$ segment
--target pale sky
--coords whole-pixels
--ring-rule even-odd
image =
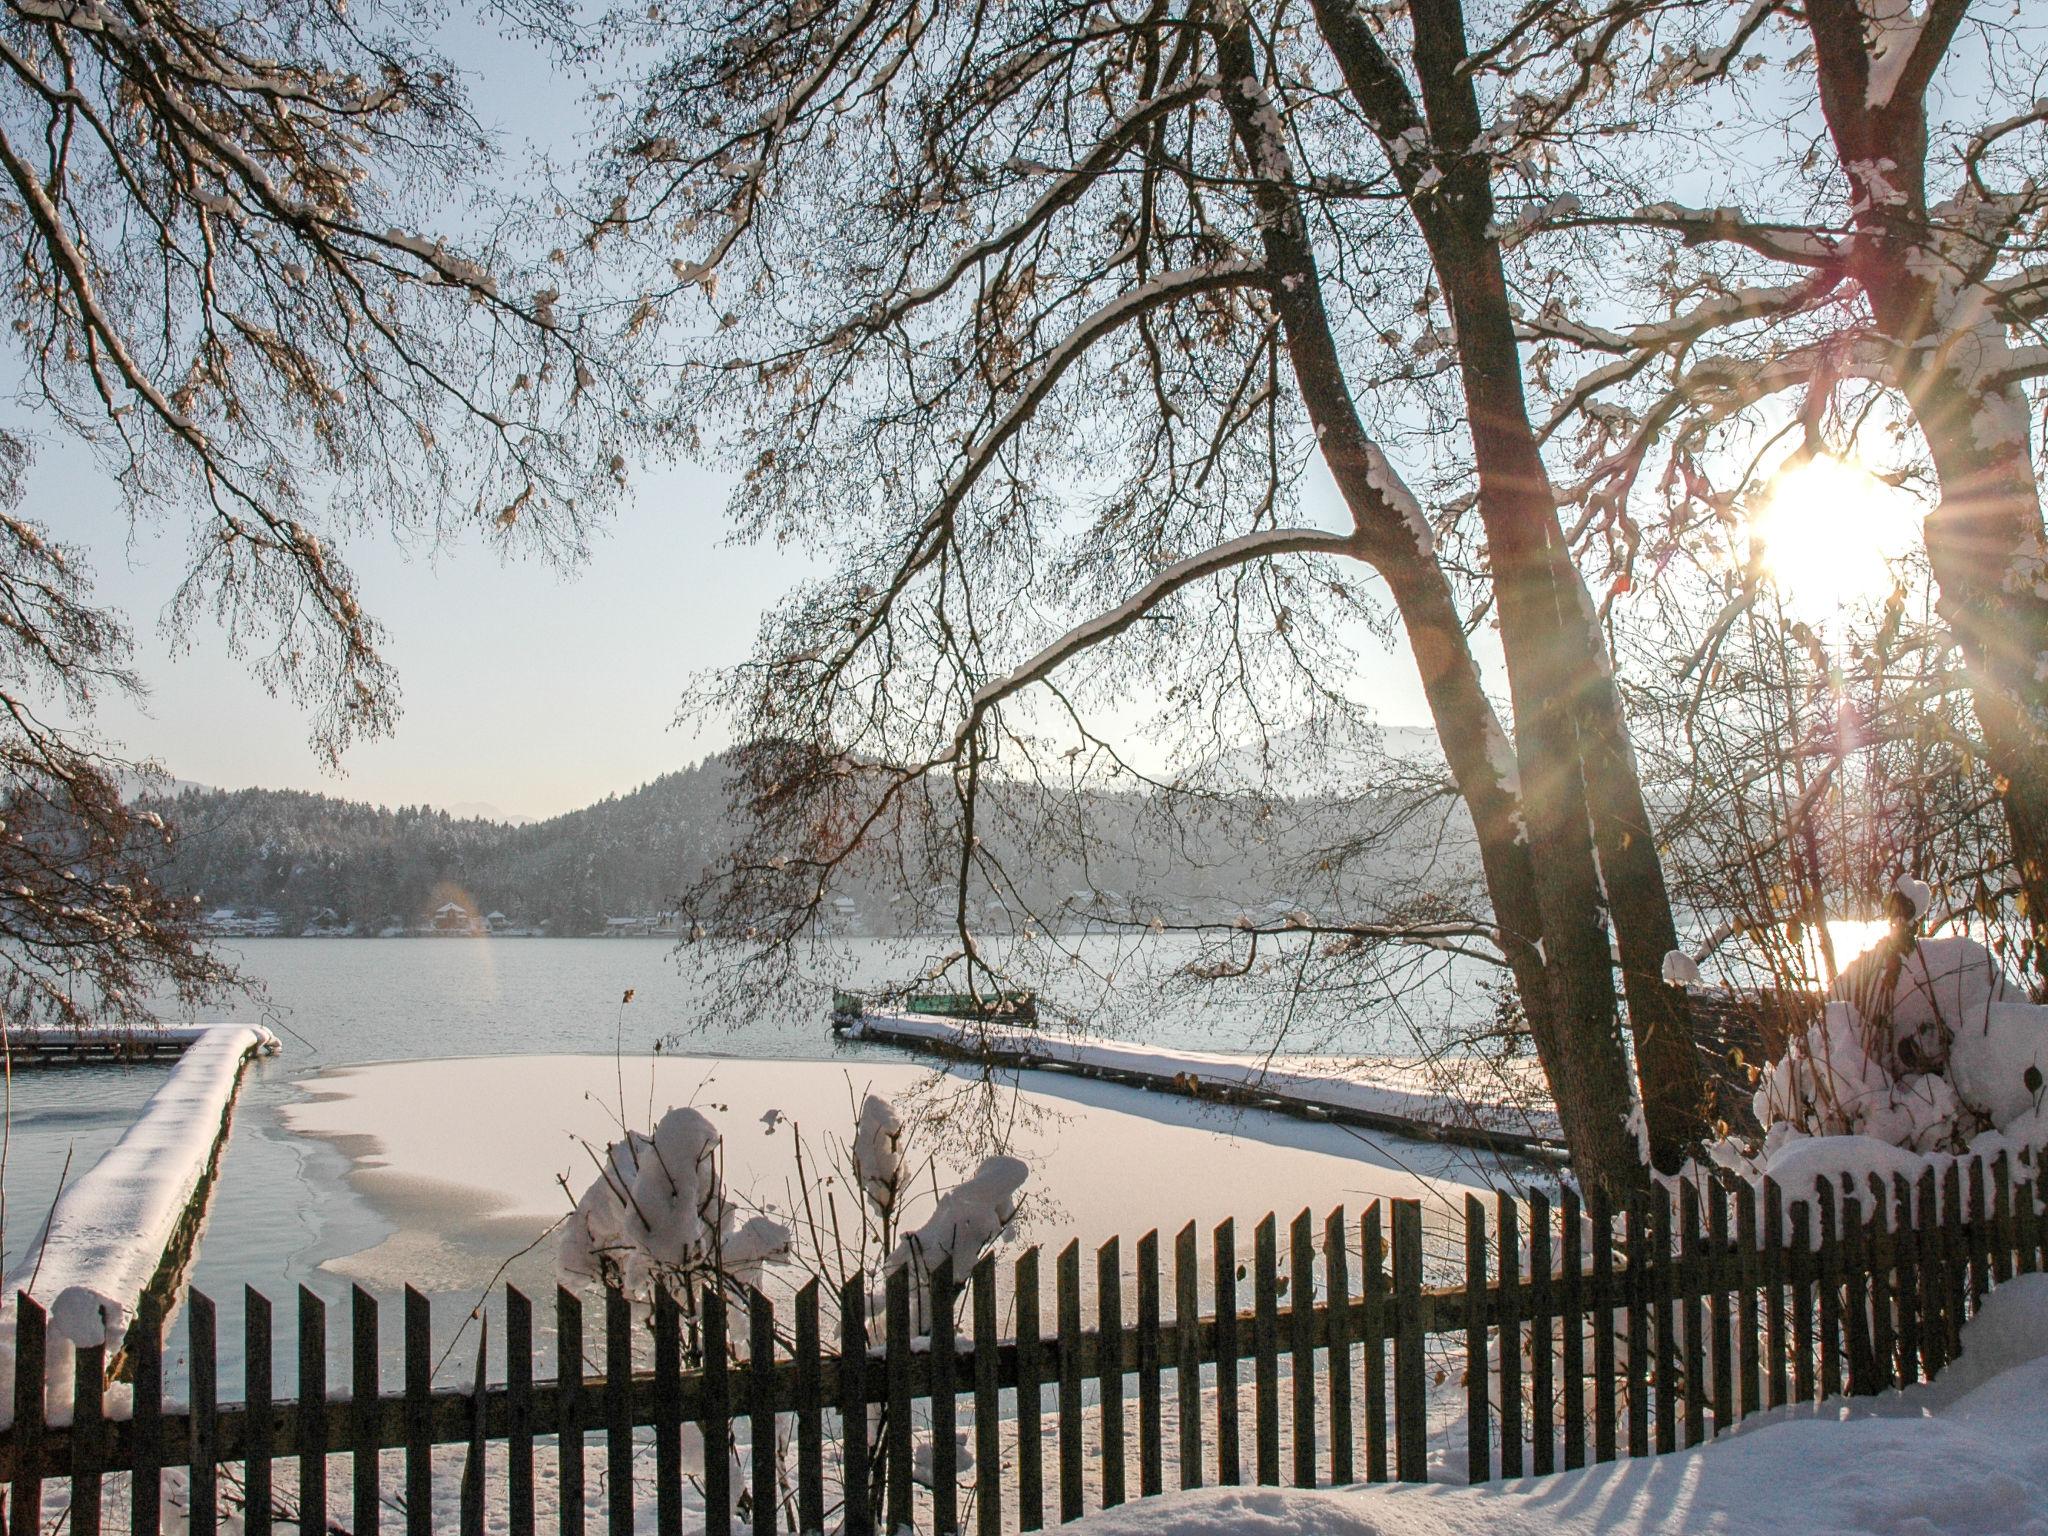
[[[366,607],[387,629],[387,655],[399,672],[404,713],[393,736],[353,748],[340,779],[324,772],[308,745],[307,719],[289,699],[269,696],[208,623],[194,625],[189,649],[173,650],[159,623],[184,570],[186,526],[179,520],[130,534],[110,484],[86,452],[46,424],[11,409],[0,416],[38,439],[24,510],[91,554],[99,593],[132,621],[146,702],[104,701],[96,725],[131,754],[157,758],[177,777],[224,788],[255,786],[305,789],[386,804],[423,803],[535,818],[566,812],[683,766],[727,744],[723,733],[673,725],[681,693],[696,672],[743,659],[763,611],[808,572],[800,560],[768,549],[726,547],[723,479],[690,468],[635,472],[632,497],[579,571],[564,575],[536,562],[504,561],[473,539],[436,554],[407,553],[374,536],[345,547]],[[443,46],[473,72],[473,104],[487,125],[496,114],[510,171],[535,144],[571,154],[588,82],[559,76],[538,53],[457,19],[450,20]],[[1369,640],[1361,689],[1389,725],[1428,719],[1419,684],[1405,647],[1376,655]],[[1343,525],[1326,478],[1305,497],[1303,520]]]

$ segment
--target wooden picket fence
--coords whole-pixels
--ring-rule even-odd
[[[828,1352],[816,1279],[783,1306],[751,1290],[636,1308],[614,1290],[603,1301],[603,1376],[585,1372],[583,1301],[556,1293],[556,1380],[536,1379],[533,1307],[514,1287],[504,1293],[505,1380],[459,1388],[433,1386],[428,1302],[409,1289],[403,1305],[404,1391],[380,1391],[377,1301],[357,1289],[351,1304],[351,1393],[330,1391],[325,1305],[300,1289],[296,1397],[272,1396],[271,1303],[247,1291],[245,1401],[217,1403],[215,1304],[195,1290],[186,1304],[190,1404],[165,1407],[163,1326],[153,1310],[137,1320],[124,1349],[133,1415],[116,1421],[102,1414],[103,1349],[79,1350],[72,1424],[46,1425],[40,1379],[22,1371],[0,1457],[12,1530],[36,1531],[46,1480],[67,1479],[73,1536],[98,1536],[104,1476],[129,1471],[130,1530],[160,1530],[165,1467],[189,1469],[189,1530],[211,1536],[221,1516],[222,1468],[238,1469],[242,1523],[251,1536],[271,1532],[275,1465],[297,1461],[299,1528],[375,1536],[385,1515],[381,1452],[403,1452],[402,1524],[409,1536],[432,1529],[436,1447],[467,1448],[441,1461],[460,1470],[459,1530],[481,1536],[490,1489],[513,1536],[537,1530],[536,1453],[555,1457],[554,1527],[573,1536],[597,1502],[612,1536],[635,1529],[635,1456],[652,1448],[656,1530],[844,1532],[1036,1529],[1176,1485],[1424,1479],[1434,1385],[1458,1392],[1453,1355],[1429,1359],[1432,1335],[1461,1348],[1468,1477],[1519,1476],[1694,1445],[1764,1408],[1921,1381],[1956,1356],[1960,1327],[1998,1282],[2043,1268],[2047,1229],[2031,1156],[1920,1178],[1821,1186],[1811,1201],[1717,1182],[1613,1209],[1602,1199],[1467,1201],[1462,1286],[1425,1288],[1422,1212],[1415,1202],[1374,1203],[1353,1228],[1344,1213],[1259,1223],[1243,1270],[1232,1222],[1211,1233],[1206,1287],[1193,1223],[1175,1237],[1167,1277],[1156,1232],[1138,1239],[1133,1287],[1114,1238],[1095,1253],[1095,1318],[1084,1327],[1081,1248],[1071,1243],[1056,1256],[1048,1317],[1037,1248],[1014,1258],[1005,1306],[991,1258],[957,1288],[942,1270],[918,1309],[908,1269],[887,1276],[879,1318],[858,1274],[837,1295],[837,1349]],[[47,1334],[44,1313],[18,1297],[19,1359],[36,1359]],[[350,1457],[351,1509],[327,1509],[329,1457]],[[723,1448],[686,1477],[684,1426]],[[601,1490],[586,1490],[586,1435],[603,1436]],[[964,1474],[956,1446],[961,1398],[969,1398],[972,1469]]]

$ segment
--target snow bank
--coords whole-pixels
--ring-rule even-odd
[[[1039,1062],[1105,1068],[1231,1085],[1278,1098],[1333,1106],[1429,1124],[1477,1126],[1489,1131],[1547,1142],[1561,1141],[1562,1129],[1537,1079],[1488,1083],[1477,1074],[1496,1071],[1494,1063],[1473,1062],[1473,1073],[1459,1075],[1453,1062],[1424,1062],[1411,1058],[1366,1058],[1341,1064],[1341,1077],[1328,1059],[1241,1056],[1130,1043],[1082,1033],[1052,1033],[992,1020],[965,1020],[873,1008],[847,1032],[860,1039],[875,1025],[892,1038],[911,1037],[970,1052],[986,1050],[1027,1056]],[[1524,1089],[1532,1090],[1541,1102],[1517,1102]]]
[[[1139,1502],[1087,1518],[1072,1529],[1096,1536],[1534,1536],[1783,1536],[1787,1532],[1882,1533],[1886,1536],[2048,1536],[2048,1276],[2024,1276],[1999,1288],[1962,1332],[1963,1355],[1932,1384],[1868,1399],[1849,1399],[1779,1411],[1749,1421],[1737,1432],[1694,1449],[1558,1474],[1475,1486],[1397,1485],[1309,1491],[1233,1488],[1193,1491]]]
[[[12,1422],[17,1292],[28,1292],[49,1311],[48,1412],[52,1422],[68,1422],[73,1386],[72,1348],[100,1344],[118,1350],[141,1294],[152,1278],[214,1155],[246,1059],[278,1050],[277,1037],[258,1025],[212,1025],[185,1031],[194,1041],[126,1133],[92,1168],[67,1185],[51,1209],[42,1240],[0,1290],[8,1300],[0,1325],[0,1428]]]

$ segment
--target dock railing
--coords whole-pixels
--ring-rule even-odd
[[[1071,1242],[1052,1258],[1049,1296],[1041,1250],[980,1262],[965,1280],[894,1270],[875,1293],[858,1273],[829,1295],[815,1278],[783,1303],[733,1288],[639,1307],[614,1290],[601,1301],[603,1374],[586,1372],[584,1298],[557,1290],[554,1380],[537,1377],[533,1306],[517,1288],[504,1292],[505,1380],[459,1388],[433,1387],[428,1300],[409,1289],[403,1303],[404,1390],[380,1390],[378,1302],[358,1288],[350,1303],[350,1390],[337,1395],[328,1369],[326,1306],[303,1287],[298,1296],[297,1392],[286,1402],[272,1396],[271,1303],[247,1292],[245,1401],[217,1403],[215,1304],[195,1290],[184,1308],[190,1404],[165,1406],[163,1325],[153,1306],[129,1332],[133,1413],[118,1422],[102,1413],[103,1350],[77,1350],[76,1416],[67,1428],[45,1425],[40,1377],[23,1370],[0,1456],[12,1530],[37,1530],[47,1481],[67,1480],[73,1536],[100,1531],[104,1476],[128,1472],[129,1530],[161,1528],[165,1468],[186,1468],[189,1531],[206,1536],[231,1512],[253,1536],[271,1531],[281,1466],[295,1468],[298,1526],[373,1536],[386,1518],[412,1536],[434,1529],[437,1489],[459,1483],[458,1529],[481,1534],[490,1502],[512,1536],[582,1532],[595,1503],[614,1536],[648,1518],[658,1532],[929,1532],[1033,1530],[1176,1486],[1424,1480],[1432,1435],[1463,1420],[1465,1475],[1519,1477],[1694,1446],[1762,1410],[1929,1380],[1957,1355],[1961,1327],[2001,1282],[2042,1269],[2047,1230],[2033,1155],[1949,1164],[1943,1178],[1842,1180],[1790,1201],[1776,1184],[1687,1183],[1617,1209],[1600,1199],[1466,1201],[1462,1285],[1425,1287],[1422,1210],[1412,1201],[1257,1223],[1246,1255],[1234,1225],[1180,1228],[1167,1259],[1156,1231],[1136,1240],[1134,1280],[1116,1238],[1093,1254],[1094,1318],[1083,1324],[1082,1248]],[[47,1322],[33,1300],[18,1298],[22,1360],[37,1359]],[[327,1510],[331,1457],[347,1457],[350,1511]],[[590,1436],[601,1437],[596,1495],[585,1478]]]

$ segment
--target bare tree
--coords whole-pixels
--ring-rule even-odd
[[[2033,967],[2048,963],[2048,544],[2044,534],[2029,401],[2048,363],[2038,336],[2048,292],[2040,273],[2048,122],[2040,101],[2041,26],[2023,11],[1973,14],[1966,0],[1932,0],[1926,5],[1826,0],[1798,9],[1764,1],[1740,13],[1699,11],[1640,60],[1639,85],[1697,151],[1692,173],[1717,203],[1691,207],[1622,177],[1607,207],[1589,203],[1581,223],[1643,237],[1638,312],[1617,323],[1612,301],[1546,309],[1527,330],[1594,360],[1560,389],[1553,427],[1590,407],[1589,474],[1573,491],[1592,528],[1638,527],[1665,514],[1683,520],[1739,491],[1744,459],[1720,454],[1730,428],[1746,432],[1760,417],[1797,431],[1801,452],[1858,452],[1887,465],[1900,427],[1933,473],[1925,542],[1944,620],[1958,643],[1976,719],[1975,743],[1997,792]],[[1732,118],[1743,124],[1738,155],[1705,128]]]
[[[627,44],[666,49],[617,140],[599,228],[673,263],[646,302],[678,316],[701,298],[713,319],[678,414],[744,475],[734,508],[746,532],[808,545],[836,567],[770,618],[753,661],[709,696],[740,717],[755,832],[706,909],[771,947],[796,940],[847,865],[918,840],[920,873],[946,868],[964,958],[987,967],[969,898],[1016,884],[983,827],[983,805],[1090,767],[1137,773],[1098,721],[1105,699],[1141,704],[1180,757],[1143,773],[1162,804],[1199,795],[1201,761],[1305,719],[1319,732],[1356,719],[1357,638],[1387,600],[1415,658],[1450,772],[1476,834],[1494,952],[1511,971],[1583,1173],[1620,1184],[1638,1175],[1622,1122],[1630,1092],[1602,906],[1612,903],[1659,1159],[1673,1162],[1698,1127],[1698,1079],[1681,1001],[1659,974],[1676,932],[1605,649],[1565,543],[1521,390],[1491,177],[1541,148],[1586,101],[1601,29],[1565,5],[1491,17],[1498,33],[1474,47],[1454,5],[1369,16],[1346,8],[1069,5],[954,10],[888,4],[666,15]],[[1497,610],[1508,660],[1517,745],[1510,750],[1473,658],[1469,627]],[[1341,526],[1291,521],[1304,475],[1318,459],[1343,505]],[[1502,109],[1541,84],[1544,111]]]
[[[341,549],[365,527],[433,536],[467,525],[513,546],[572,555],[623,471],[621,410],[630,406],[592,316],[563,302],[547,263],[522,264],[481,180],[492,149],[465,108],[455,69],[429,46],[437,11],[402,1],[345,10],[313,0],[224,7],[205,0],[11,0],[0,18],[0,232],[12,277],[1,295],[30,408],[91,445],[137,519],[189,518],[190,562],[171,622],[215,616],[269,687],[287,691],[312,712],[314,745],[327,761],[396,719],[397,687]],[[41,721],[39,706],[77,712],[97,686],[127,687],[120,622],[94,605],[78,562],[27,518],[0,527],[9,615],[8,860],[24,860],[12,933],[41,970],[30,990],[61,1015],[76,1016],[59,964],[68,955],[98,977],[97,1003],[132,1018],[145,980],[166,978],[183,994],[226,976],[194,948],[190,925],[149,893],[143,843],[164,835],[123,807],[115,762],[87,737]],[[558,35],[567,19],[542,7],[513,20]]]

